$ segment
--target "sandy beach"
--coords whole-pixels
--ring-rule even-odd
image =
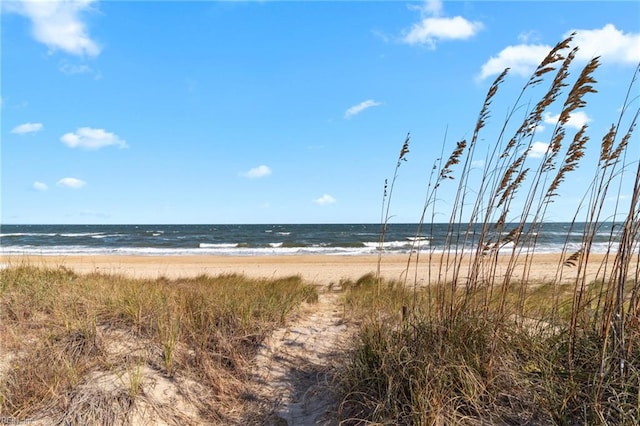
[[[121,274],[138,278],[154,278],[163,277],[172,278],[197,276],[202,274],[215,275],[235,273],[244,274],[248,276],[269,278],[299,275],[309,282],[321,285],[337,283],[342,279],[356,279],[368,273],[375,272],[377,268],[378,256],[297,255],[293,256],[127,256],[111,255],[41,256],[9,256],[5,255],[0,257],[0,263],[6,265],[18,265],[26,263],[39,266],[56,267],[63,266],[82,274],[96,272],[112,274]],[[537,254],[531,263],[530,278],[537,280],[551,279],[556,275],[560,259],[560,254]],[[416,277],[419,283],[425,283],[444,273],[440,268],[440,258],[436,256],[432,258],[430,272],[427,255],[422,255],[416,276],[415,263],[410,267],[409,282],[413,283]],[[407,266],[408,255],[386,255],[382,257],[381,274],[384,278],[395,279],[402,278]],[[589,263],[588,274],[594,277],[603,259],[603,255],[592,255]],[[507,269],[508,256],[500,256],[495,275],[503,275]],[[566,267],[562,268],[562,278],[567,281],[576,275],[576,268]],[[523,256],[512,275],[522,274],[522,265],[525,261]],[[466,264],[463,263],[461,270],[466,272]]]

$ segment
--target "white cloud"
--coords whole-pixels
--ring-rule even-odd
[[[34,190],[41,191],[46,191],[48,190],[48,186],[45,183],[37,181],[33,183],[32,187]]]
[[[356,115],[369,108],[382,105],[382,103],[370,99],[362,102],[347,109],[344,115],[344,119],[348,119]]]
[[[21,134],[24,134],[32,133],[40,131],[43,127],[42,123],[25,123],[14,127],[11,131],[11,133],[23,135]]]
[[[336,202],[335,198],[328,194],[324,194],[324,195],[317,199],[313,200],[313,202],[319,205],[325,205],[332,204]]]
[[[125,140],[121,139],[118,135],[108,132],[103,129],[96,129],[88,127],[77,128],[76,132],[70,132],[63,135],[60,139],[64,144],[71,148],[99,149],[106,146],[114,145],[123,148],[128,147]]]
[[[74,64],[64,63],[60,65],[59,70],[63,73],[68,75],[83,74],[89,74],[94,72],[92,68],[87,65],[83,64]]]
[[[601,28],[589,30],[584,29],[572,30],[564,34],[563,38],[568,37],[571,33],[576,32],[571,45],[579,47],[575,60],[587,61],[596,56],[600,56],[602,61],[608,63],[619,63],[635,65],[640,61],[640,33],[625,33],[617,28],[612,24],[608,24]],[[525,42],[532,38],[529,34],[525,35],[520,34],[519,38],[524,44],[508,46],[491,58],[482,66],[479,78],[484,79],[490,76],[499,74],[507,67],[511,68],[511,73],[528,78],[553,47],[543,44],[529,44]]]
[[[375,29],[373,31],[372,29],[372,34],[377,37],[381,39],[384,43],[388,43],[391,41],[391,37],[379,30]],[[381,59],[383,59],[385,55],[381,55]]]
[[[622,194],[618,195],[615,195],[609,196],[605,198],[605,201],[611,203],[618,203],[623,200],[629,200],[632,198],[631,195],[627,194]]]
[[[570,115],[569,119],[566,124],[567,127],[571,127],[579,130],[584,125],[589,123],[592,119],[583,111],[575,111]],[[559,114],[553,115],[549,113],[545,113],[543,121],[548,124],[553,125],[557,123],[560,116]]]
[[[479,169],[484,167],[485,165],[485,160],[473,160],[471,163],[471,168]]]
[[[45,1],[33,1],[11,2],[5,7],[6,11],[20,14],[28,18],[32,24],[32,34],[35,40],[48,46],[51,51],[60,50],[73,55],[80,55],[97,56],[100,52],[100,46],[89,36],[87,27],[81,16],[84,12],[90,11],[93,0],[47,0]]]
[[[542,158],[547,151],[550,144],[542,142],[537,141],[532,144],[531,147],[529,154],[530,158]]]
[[[423,4],[418,6],[411,4],[407,7],[410,9],[413,10],[418,10],[422,15],[433,16],[440,16],[443,12],[443,4],[441,0],[425,0]]]
[[[472,22],[460,16],[450,18],[446,17],[433,17],[423,18],[420,22],[413,25],[411,29],[403,38],[403,42],[411,45],[418,44],[426,45],[431,48],[435,48],[437,41],[444,40],[464,40],[470,38],[479,32],[483,28],[483,24],[477,21]]]
[[[75,189],[83,188],[86,184],[86,182],[82,180],[76,178],[70,177],[67,177],[60,179],[57,183],[58,186]]]
[[[484,80],[488,77],[502,73],[505,68],[510,67],[510,73],[525,77],[529,77],[531,74],[546,56],[553,47],[541,44],[521,44],[506,47],[496,56],[492,57],[485,63],[482,66],[479,78]]]
[[[530,31],[523,32],[518,35],[518,39],[520,42],[525,44],[535,42],[539,42],[540,38],[541,38],[539,33],[538,32],[534,30],[530,30]]]
[[[476,34],[483,28],[483,24],[478,21],[472,22],[461,16],[449,17],[444,17],[443,4],[442,0],[426,0],[421,6],[409,6],[411,9],[420,11],[421,20],[413,25],[409,30],[405,30],[401,41],[407,44],[414,45],[425,45],[434,50],[437,42],[444,40],[462,40],[470,38]]]
[[[272,174],[272,170],[267,166],[265,165],[262,165],[255,167],[244,173],[241,175],[247,178],[253,179],[266,177]]]
[[[588,30],[582,29],[568,31],[563,37],[568,37],[573,31],[577,32],[572,43],[580,48],[575,59],[587,61],[596,56],[601,56],[602,62],[613,63],[624,63],[635,65],[640,61],[640,33],[625,33],[617,28],[612,24],[608,24],[599,29]]]

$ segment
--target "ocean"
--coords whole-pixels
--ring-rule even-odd
[[[0,225],[0,254],[25,255],[212,255],[241,256],[318,254],[323,255],[367,255],[378,254],[381,224],[278,224],[273,225]],[[417,224],[392,224],[387,226],[383,248],[385,253],[408,253],[419,244],[422,252],[429,250],[440,252],[444,250],[448,235],[454,240],[459,232],[466,230],[467,224],[459,225],[461,230],[450,230],[448,224],[425,224],[421,233],[417,234]],[[566,244],[570,252],[580,249],[585,224],[553,223],[546,223],[535,234],[535,253],[560,253]],[[617,241],[616,233],[620,226],[605,223],[600,225],[592,247],[592,252],[605,252],[610,245],[609,241]],[[508,252],[511,247],[507,244],[501,249]]]

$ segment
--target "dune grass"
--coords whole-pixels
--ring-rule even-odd
[[[276,327],[281,326],[289,314],[303,301],[314,302],[318,296],[316,288],[303,283],[299,277],[276,279],[250,279],[240,275],[202,276],[190,279],[138,279],[102,274],[78,275],[64,268],[50,269],[27,266],[13,266],[0,271],[0,312],[4,370],[0,393],[0,413],[9,418],[43,418],[52,423],[71,424],[136,424],[136,416],[145,410],[155,412],[156,420],[173,424],[196,424],[195,418],[205,422],[223,422],[226,416],[235,410],[245,389],[250,362],[264,338]],[[155,375],[168,383],[179,383],[181,396],[194,414],[191,418],[183,416],[168,400],[163,405],[149,398],[155,385],[145,379],[145,375]]]
[[[571,36],[557,44],[535,70],[494,136],[483,132],[491,118],[490,111],[509,72],[505,70],[489,88],[470,139],[457,141],[448,158],[435,160],[416,236],[430,233],[430,223],[448,211],[449,236],[443,250],[414,248],[400,282],[386,282],[377,274],[363,277],[356,282],[344,282],[346,310],[361,320],[361,331],[339,375],[343,399],[340,414],[343,424],[497,424],[572,425],[576,424],[635,425],[640,423],[640,334],[639,323],[640,269],[640,164],[637,154],[637,138],[633,133],[640,111],[633,96],[640,67],[634,72],[618,118],[598,144],[591,141],[586,124],[574,132],[568,124],[571,115],[583,109],[596,93],[598,57],[577,68]],[[568,230],[575,232],[577,222],[587,223],[579,249],[566,244],[551,279],[538,283],[530,275],[549,206],[563,194],[563,184],[579,166],[595,170]],[[542,158],[532,156],[532,148],[547,111],[561,110]],[[606,254],[593,276],[592,244],[603,222],[614,222]],[[417,279],[419,268],[428,268],[429,279],[426,288]],[[596,164],[586,164],[586,149],[598,149]],[[603,217],[604,203],[615,201],[614,217]],[[397,172],[408,151],[405,140],[394,174],[395,186]],[[389,216],[389,198],[383,199],[383,231]]]
[[[377,281],[372,273],[355,281],[343,281],[346,310],[362,324],[358,338],[338,375],[343,397],[340,414],[344,424],[513,424],[637,424],[640,373],[634,369],[640,364],[640,351],[637,346],[630,351],[627,361],[630,370],[624,384],[614,374],[598,388],[603,340],[596,332],[586,328],[577,334],[573,362],[569,363],[571,306],[573,295],[569,283],[558,293],[554,285],[538,284],[529,292],[522,311],[515,313],[521,290],[520,285],[514,285],[505,296],[514,313],[506,318],[497,316],[502,296],[494,296],[487,311],[471,310],[466,314],[442,320],[428,314],[437,308],[437,293],[443,290],[431,285],[416,292],[399,282]],[[553,299],[559,293],[556,303],[563,308],[558,323],[549,322],[554,312]],[[603,283],[592,282],[590,288],[591,299],[595,301]],[[417,308],[402,316],[404,304],[415,299]],[[478,292],[471,297],[474,305],[486,300],[485,294]],[[597,405],[603,394],[608,400]],[[585,324],[594,319],[582,318]],[[633,286],[629,283],[626,291],[630,292]],[[460,295],[457,302],[462,303],[464,298]]]

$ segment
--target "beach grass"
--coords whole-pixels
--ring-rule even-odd
[[[290,314],[303,302],[317,301],[317,289],[295,276],[277,279],[250,279],[241,275],[203,276],[186,279],[136,279],[123,276],[100,274],[79,275],[62,267],[55,269],[15,265],[0,271],[1,321],[3,382],[0,389],[0,413],[10,419],[40,419],[53,424],[136,424],[137,418],[174,424],[193,424],[194,417],[206,422],[224,423],[225,416],[237,409],[248,382],[249,366],[260,345],[273,329],[282,325]],[[181,413],[197,413],[190,418]]]
[[[628,368],[624,383],[615,372],[607,371],[608,378],[601,377],[603,338],[590,327],[596,314],[595,305],[584,311],[578,324],[580,328],[575,341],[571,340],[571,307],[573,294],[568,283],[558,294],[554,285],[540,283],[532,284],[523,311],[518,307],[521,285],[513,285],[505,296],[511,311],[507,317],[498,315],[502,297],[494,296],[487,310],[469,310],[452,318],[437,318],[431,315],[437,308],[439,289],[434,286],[420,288],[417,293],[398,282],[383,281],[379,286],[372,274],[358,280],[343,282],[346,311],[361,324],[358,337],[337,376],[343,395],[340,417],[345,424],[560,424],[637,424],[638,407],[640,351],[637,334],[631,337],[636,343],[625,357]],[[470,302],[462,295],[457,296],[458,303],[481,304],[487,296],[477,291]],[[592,282],[589,287],[592,301],[597,300],[602,282]],[[558,305],[562,311],[555,323],[550,322]],[[402,310],[408,301],[416,302],[415,310]],[[633,285],[629,283],[626,291],[629,296]]]
[[[409,425],[480,424],[636,425],[640,423],[640,331],[638,326],[640,285],[640,164],[636,153],[627,155],[640,109],[631,107],[640,65],[633,74],[618,119],[601,139],[596,164],[586,164],[586,149],[594,149],[585,124],[574,132],[568,124],[572,114],[585,108],[597,92],[595,76],[601,60],[594,58],[583,66],[573,63],[577,52],[571,36],[556,45],[533,73],[494,136],[483,132],[492,115],[490,110],[509,71],[505,70],[489,88],[470,139],[456,142],[449,156],[434,163],[416,236],[429,235],[429,224],[448,211],[449,235],[442,254],[415,246],[400,282],[388,282],[379,273],[344,283],[346,311],[361,322],[359,335],[338,375],[343,397],[339,415],[343,424],[405,424]],[[562,185],[579,166],[595,170],[568,228],[571,233],[578,221],[587,223],[578,248],[566,244],[555,267],[544,282],[531,276],[543,223],[547,220],[548,207],[562,195]],[[532,146],[540,138],[536,133],[549,109],[561,110],[542,157],[532,155]],[[592,245],[603,222],[614,222],[607,250],[594,275],[586,272],[593,267]],[[389,198],[383,199],[383,231],[390,216]],[[615,202],[615,216],[603,217],[603,206]],[[426,284],[416,280],[420,269],[429,271]],[[454,195],[443,202],[441,193],[448,184]],[[406,140],[399,159],[407,160]],[[396,175],[401,160],[397,161],[393,182],[397,187]],[[481,177],[473,168],[482,163]],[[530,101],[539,93],[539,102]]]

